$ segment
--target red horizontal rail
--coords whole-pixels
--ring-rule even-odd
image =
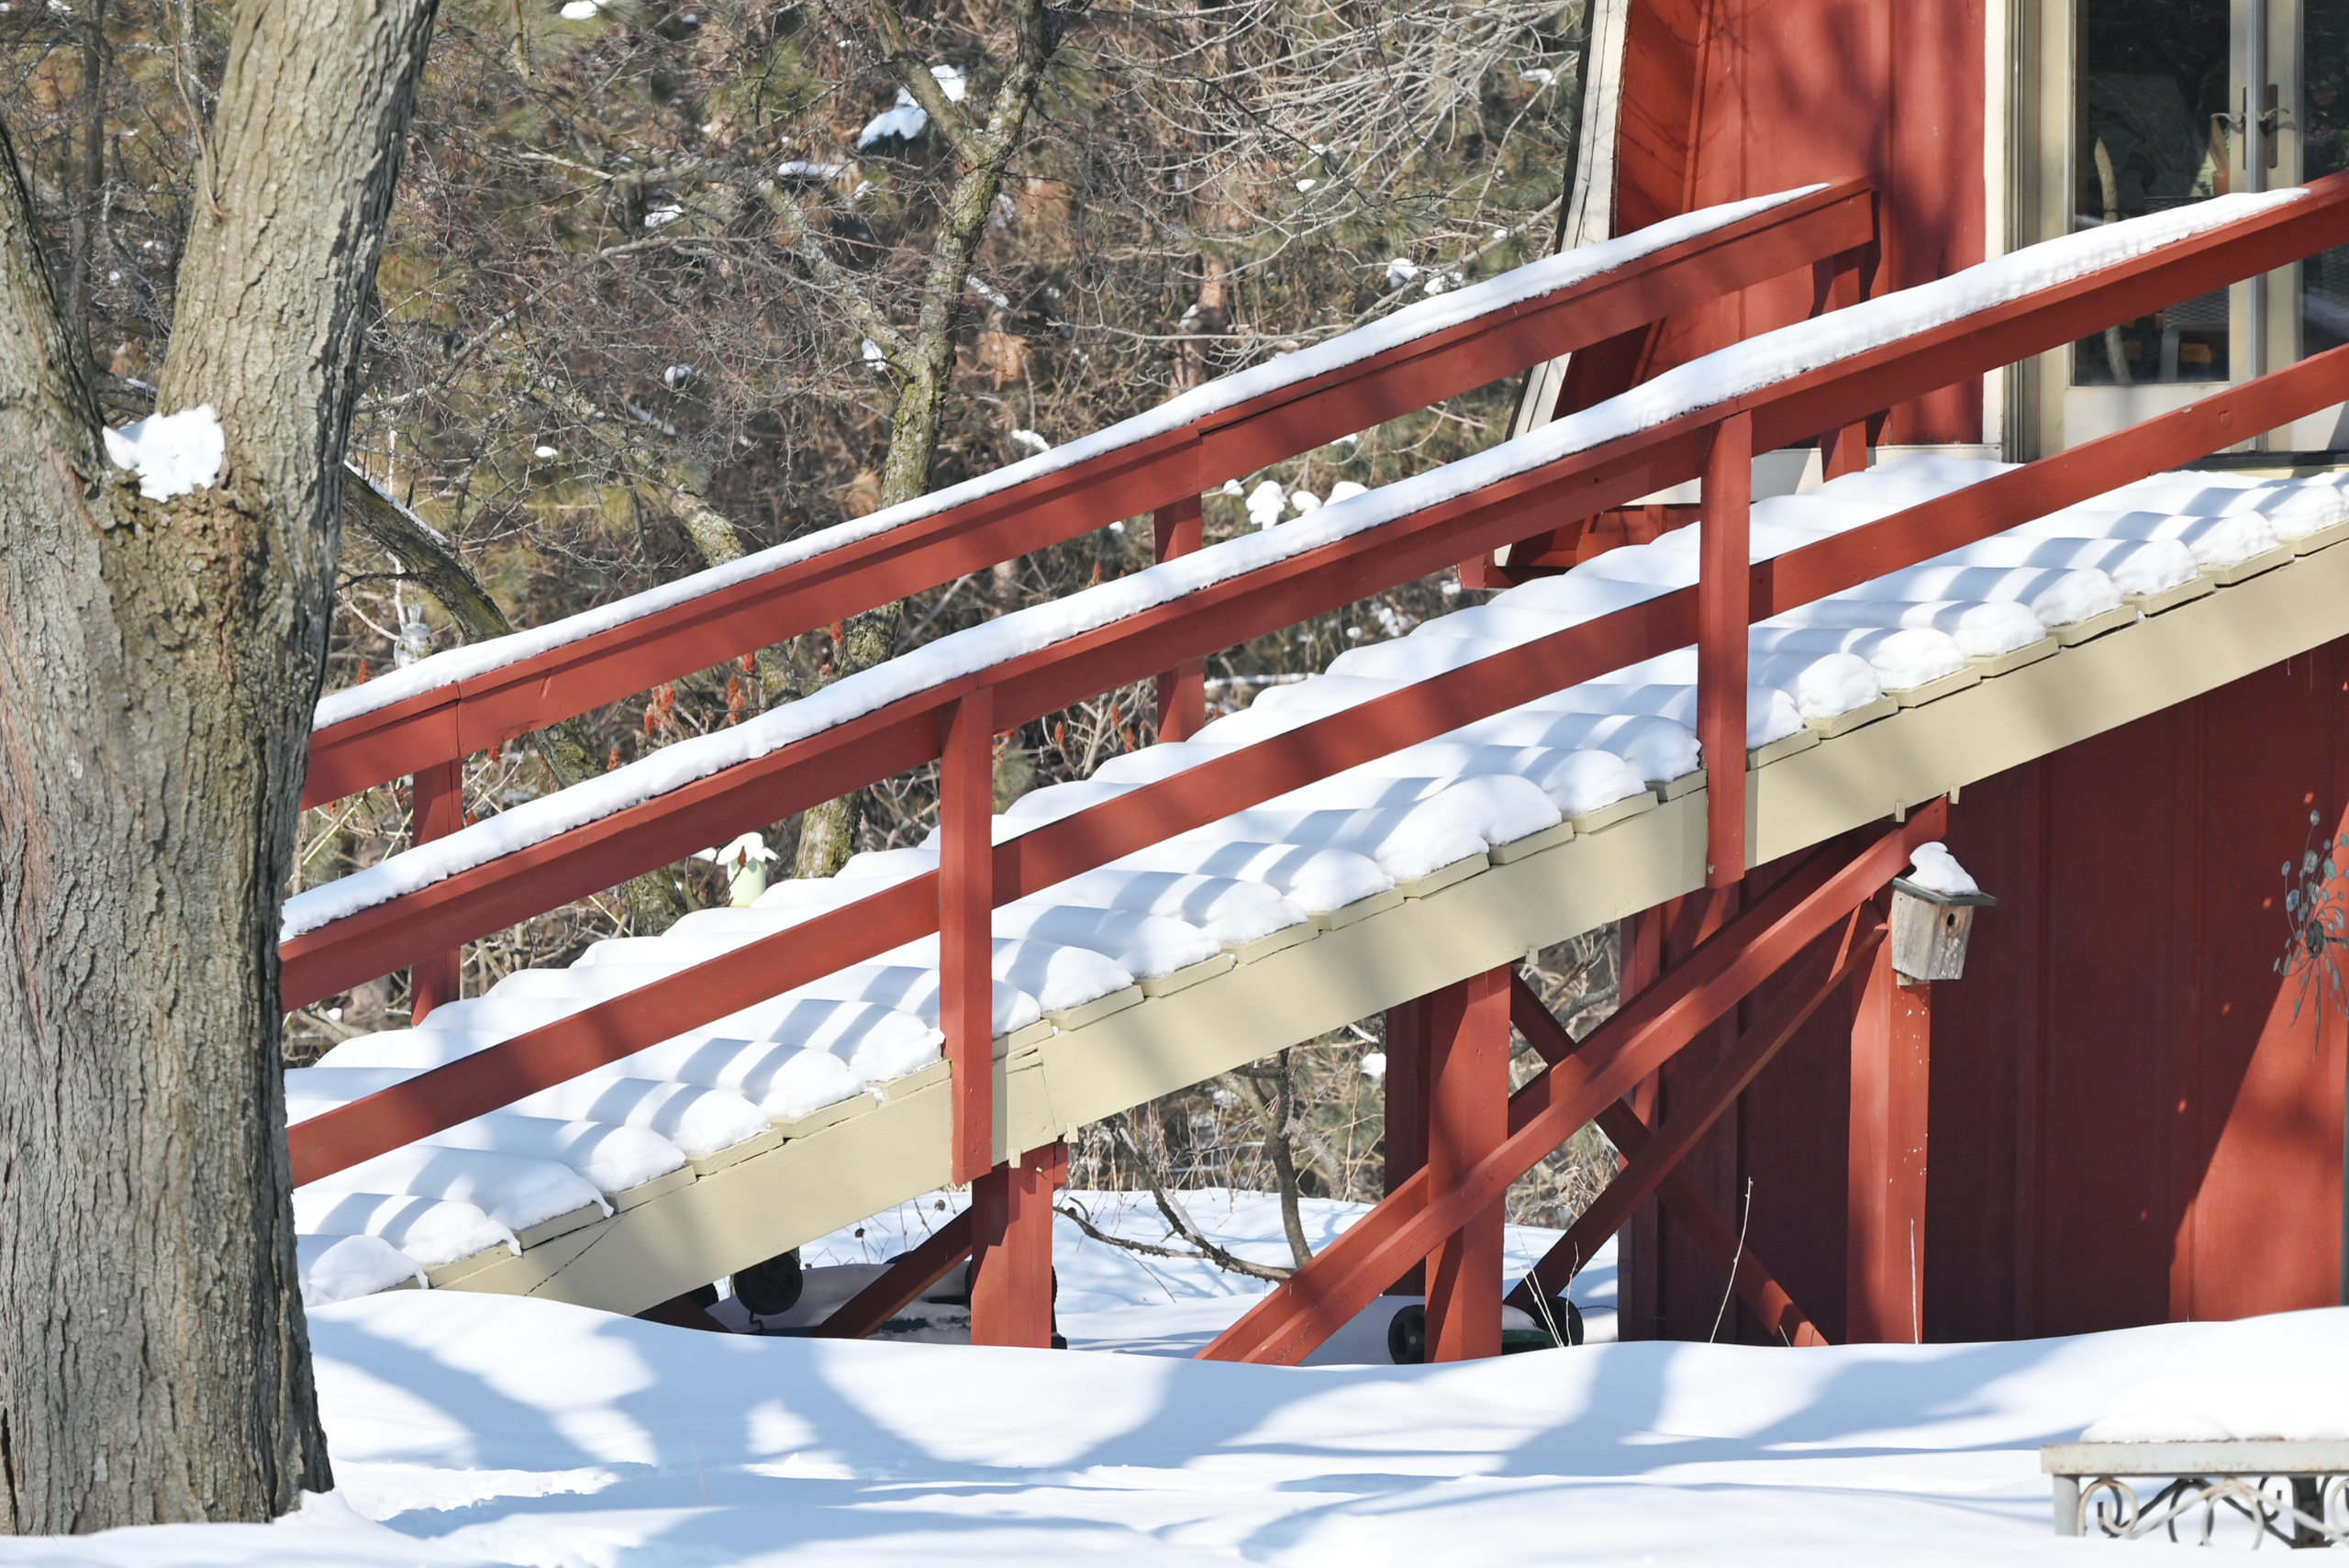
[[[939,755],[941,714],[982,684],[992,686],[998,725],[1018,724],[1129,677],[1102,670],[1164,668],[1168,644],[1241,623],[1299,590],[1353,599],[1358,575],[1422,556],[1456,560],[1463,528],[1493,528],[1489,511],[1463,499],[1408,518],[920,695],[573,834],[560,837],[315,934],[287,945],[289,1006],[306,972],[312,984],[357,951],[334,944],[375,916],[371,942],[445,945],[480,905],[545,895],[544,882],[588,874],[611,882],[616,846],[641,850],[665,834],[707,840],[702,817],[766,797],[749,816],[766,819]],[[994,903],[998,905],[1339,771],[1692,640],[1698,590],[1690,587],[1506,651],[1157,782],[995,848]],[[309,1182],[938,929],[939,878],[932,873],[864,899],[826,919],[793,928],[297,1126],[290,1132],[296,1182]],[[2340,398],[2349,387],[2349,349],[2334,350],[2135,428],[1753,567],[1753,612],[1766,615],[1982,536],[2197,454]],[[1589,484],[1592,470],[1619,470],[1642,454],[1580,454],[1496,506],[1516,506],[1581,463],[1564,483]],[[1700,446],[1706,432],[1693,415],[1659,441]]]
[[[1525,535],[1543,517],[1594,513],[1698,474],[1721,419],[1751,411],[1759,448],[1783,443],[1797,406],[1831,429],[1865,417],[1872,396],[1899,402],[1987,367],[1965,355],[2028,354],[2098,329],[2107,310],[2079,279],[2045,303],[2004,306],[1997,330],[1961,321],[1850,361],[1867,390],[1839,393],[1833,365],[1464,495],[905,700],[823,733],[294,939],[284,945],[284,1004],[297,1007],[669,862],[752,823],[773,821],[938,757],[938,713],[983,681],[994,686],[999,731],[1213,651],[1332,609]],[[1754,617],[1772,615],[2199,456],[2342,399],[2349,368],[2337,350],[1943,498],[1756,566]],[[2247,275],[2279,266],[2293,244],[2349,241],[2349,176],[2332,176],[2300,201],[2251,221],[2098,273],[2158,295],[2180,276],[2205,289],[2214,263],[2209,256],[2173,254],[2204,242],[2223,248],[2224,268]],[[1670,643],[1620,642],[1598,673],[1694,640],[1690,628]]]
[[[1571,1056],[1543,1071],[1510,1096],[1508,1138],[1450,1191],[1436,1194],[1423,1167],[1201,1351],[1201,1359],[1292,1364],[1370,1304],[1381,1289],[1487,1205],[1499,1201],[1508,1185],[1631,1089],[1903,868],[1916,845],[1946,833],[1946,803],[1936,800],[1854,855],[1848,839],[1820,853],[1595,1031]]]
[[[1160,435],[484,673],[316,731],[303,805],[317,806],[438,762],[465,756],[627,695],[1123,518],[1152,511],[1303,450],[1870,241],[1875,229],[1870,185],[1865,179],[1842,182],[1566,287],[1436,332],[1209,416],[1194,428]]]
[[[1319,779],[1694,640],[1698,589],[1675,591],[1475,662],[1208,762],[994,847],[996,906]],[[293,1129],[297,1182],[310,1180],[480,1114],[938,929],[938,873],[931,873],[527,1034]],[[516,898],[546,898],[540,878],[609,878],[614,846],[709,837],[708,815],[733,810],[769,820],[839,792],[869,747],[914,760],[874,772],[876,778],[939,754],[941,714],[984,681],[993,685],[997,725],[1015,724],[1074,701],[1041,683],[1079,656],[1153,668],[1152,627],[1123,622],[1095,634],[1005,664],[874,714],[752,763],[656,800],[377,908],[406,908],[406,923],[381,922],[371,940],[431,946],[452,940],[451,921],[492,919]],[[2344,346],[2143,424],[1751,567],[1752,615],[1759,619],[1984,537],[2349,395],[2349,348]],[[289,999],[335,961],[367,968],[364,950],[320,944],[295,954],[284,965]],[[315,935],[348,936],[372,911]],[[1246,578],[1196,595],[1246,591]]]

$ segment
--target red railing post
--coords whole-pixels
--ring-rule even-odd
[[[973,1344],[1051,1348],[1053,1336],[1053,1190],[1066,1181],[1066,1144],[1058,1142],[1027,1152],[982,1176],[974,1184],[970,1302]]]
[[[1869,425],[1867,421],[1858,421],[1840,428],[1821,439],[1822,480],[1831,480],[1863,472],[1866,468],[1869,441]]]
[[[1922,1343],[1922,1277],[1925,1262],[1931,1040],[1931,985],[1905,984],[1892,967],[1891,943],[1880,943],[1865,971],[1856,976],[1851,1049],[1845,1342]]]
[[[1709,778],[1707,886],[1722,887],[1742,879],[1746,866],[1748,629],[1751,611],[1750,517],[1753,430],[1751,414],[1741,412],[1725,418],[1713,433],[1701,480],[1700,573],[1698,595],[1698,733]]]
[[[410,822],[412,843],[420,844],[450,836],[464,827],[462,759],[433,764],[413,775]],[[462,987],[462,947],[435,953],[414,963],[410,967],[412,1022],[421,1022],[436,1006],[459,998]]]
[[[1814,263],[1814,274],[1818,281],[1818,296],[1812,316],[1856,305],[1870,296],[1877,272],[1878,245],[1872,243]],[[1870,443],[1880,434],[1884,417],[1880,415],[1845,424],[1820,438],[1823,481],[1865,471]]]
[[[1432,997],[1422,995],[1387,1009],[1385,1016],[1385,1052],[1387,1065],[1383,1079],[1384,1192],[1393,1193],[1426,1164],[1428,1142],[1428,1063]],[[1415,1263],[1389,1287],[1388,1294],[1422,1296],[1427,1291],[1424,1262]]]
[[[1156,677],[1156,706],[1159,722],[1158,738],[1160,741],[1180,741],[1194,736],[1204,725],[1204,658],[1185,661]],[[1152,514],[1155,559],[1162,562],[1199,550],[1203,545],[1203,516],[1200,498],[1194,494],[1160,507]]]
[[[1511,965],[1504,965],[1444,988],[1430,998],[1427,1168],[1432,1190],[1449,1193],[1499,1148],[1508,1135]],[[1427,1260],[1426,1359],[1431,1362],[1475,1359],[1499,1355],[1505,1202],[1497,1200],[1479,1209],[1439,1244]]]
[[[952,1174],[956,1182],[974,1182],[994,1168],[995,1130],[991,915],[994,902],[993,807],[993,689],[981,685],[946,709],[939,774],[940,866],[940,1021],[952,1070]]]

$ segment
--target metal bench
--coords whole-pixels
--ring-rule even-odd
[[[2043,1447],[2042,1468],[2054,1481],[2053,1520],[2057,1535],[2085,1536],[2092,1519],[2101,1535],[2132,1540],[2163,1529],[2176,1540],[2179,1522],[2200,1511],[2200,1540],[2207,1545],[2224,1507],[2252,1522],[2262,1539],[2271,1535],[2295,1548],[2349,1543],[2349,1441],[2220,1440],[2165,1442],[2079,1442]],[[2132,1481],[2162,1483],[2143,1501]]]

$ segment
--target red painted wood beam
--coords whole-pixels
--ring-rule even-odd
[[[1931,1064],[1931,985],[1900,984],[1887,943],[1855,976],[1859,989],[1851,1032],[1851,1086],[1847,1200],[1846,1339],[1853,1343],[1922,1343]]]
[[[419,844],[449,836],[465,826],[462,761],[451,761],[429,766],[417,773],[412,783],[411,833],[413,841]],[[462,991],[462,947],[420,957],[410,966],[411,1022],[421,1022],[437,1006],[458,998]]]
[[[1738,412],[1718,427],[1708,452],[1702,484],[1698,596],[1698,736],[1708,772],[1707,886],[1726,887],[1742,879],[1746,870],[1748,696],[1750,596],[1750,521],[1753,428],[1752,414]]]
[[[1159,741],[1187,740],[1204,726],[1205,660],[1194,657],[1156,676],[1155,690]],[[1155,559],[1163,562],[1203,548],[1203,516],[1199,497],[1194,494],[1157,509],[1153,516]]]
[[[993,1046],[992,911],[996,904],[995,861],[991,844],[994,776],[992,688],[982,686],[965,695],[948,711],[940,769],[941,867],[938,875],[940,951],[940,1022],[952,1074],[951,1175],[957,1184],[975,1181],[994,1168],[996,1115]]]
[[[1455,1186],[1439,1192],[1424,1170],[1386,1198],[1201,1351],[1202,1359],[1294,1364],[1362,1310],[1407,1263],[1507,1192],[1508,1187],[1783,964],[1905,867],[1913,847],[1946,830],[1946,806],[1938,800],[1871,843],[1848,835],[1809,862],[1692,953],[1687,961],[1609,1019],[1570,1057],[1529,1082],[1510,1098],[1509,1138]]]
[[[953,685],[917,696],[284,943],[283,1004],[296,1007],[600,890],[759,822],[771,822],[935,758],[940,740],[931,713],[964,689]],[[1211,651],[1317,615],[1462,559],[1464,539],[1485,543],[1518,530],[1559,487],[1612,483],[1634,495],[1689,475],[1665,462],[1698,462],[1710,431],[1694,416],[1620,443],[1501,483],[993,668],[998,728],[1009,728]],[[2349,349],[2336,349],[2176,411],[1753,567],[1753,617],[1764,617],[2004,529],[2349,397]],[[1697,590],[1681,590],[1534,644],[1555,683],[1527,694],[1557,689],[1695,640]],[[1490,678],[1507,654],[1479,662],[1459,688]],[[1497,708],[1482,708],[1429,733],[1441,733]]]
[[[749,821],[770,820],[930,760],[940,747],[934,708],[963,694],[952,688],[906,700],[761,759],[285,943],[284,1004],[295,1007],[672,860]],[[1605,671],[1693,641],[1696,590],[1673,594],[1447,673],[1142,790],[997,849],[997,895],[1031,891],[1184,829],[1136,810],[1188,813],[1184,828]],[[311,1179],[503,1105],[935,929],[935,889],[927,877],[862,902],[854,913],[774,937],[296,1127],[289,1133],[297,1181]],[[2339,400],[2349,377],[2349,350],[2334,350],[2153,422],[1755,567],[1755,615],[1767,615],[2034,516],[2022,488],[2043,475],[2042,509],[2121,482]],[[1542,486],[1525,477],[1455,501],[997,668],[997,724],[1017,723],[1146,672],[1230,640],[1232,626],[1291,624],[1301,604],[1330,607],[1455,559],[1461,517],[1474,512],[1493,538]],[[1654,464],[1695,462],[1703,422],[1697,417],[1555,466],[1645,491],[1687,475]],[[2335,175],[2292,211],[2296,222],[2349,214],[2349,181]],[[2272,220],[2257,229],[2261,244],[2279,244]],[[1006,692],[1028,707],[1006,718]]]
[[[1664,1175],[1658,1194],[1664,1207],[1706,1259],[1726,1278],[1765,1329],[1792,1346],[1826,1345],[1829,1341],[1776,1277],[1738,1227],[1731,1225],[1677,1167]],[[1512,1023],[1552,1065],[1573,1054],[1577,1046],[1520,975],[1512,989]],[[1627,1163],[1643,1152],[1653,1134],[1630,1098],[1603,1108],[1595,1120]],[[1520,1281],[1506,1298],[1508,1304],[1532,1314],[1540,1310],[1531,1277]],[[1634,993],[1642,987],[1631,984],[1627,965],[1626,990]]]
[[[1420,996],[1386,1010],[1384,1041],[1386,1067],[1383,1079],[1383,1191],[1393,1192],[1426,1164],[1429,1132],[1428,1072],[1431,1051],[1431,997]],[[1389,1287],[1388,1294],[1422,1296],[1427,1293],[1424,1261],[1416,1262]]]
[[[1507,1133],[1510,1046],[1509,984],[1515,967],[1508,964],[1470,977],[1431,995],[1430,1001],[1427,1177],[1440,1191],[1453,1187],[1503,1142]],[[1500,1354],[1505,1201],[1496,1198],[1442,1238],[1427,1259],[1426,1359],[1431,1362],[1481,1359]]]
[[[915,1302],[972,1253],[974,1231],[973,1213],[966,1207],[916,1247],[892,1262],[885,1273],[839,1307],[812,1330],[811,1337],[837,1339],[864,1339]]]
[[[1058,1142],[1026,1153],[984,1174],[972,1186],[973,1242],[971,1281],[973,1344],[1051,1348],[1053,1335],[1053,1190],[1066,1182],[1066,1145]]]
[[[689,1296],[679,1296],[635,1314],[636,1318],[674,1327],[718,1333],[732,1332]]]
[[[1630,1219],[1635,1207],[1656,1192],[1743,1092],[1825,1001],[1871,961],[1885,934],[1880,921],[1859,932],[1847,928],[1842,951],[1816,954],[1789,985],[1776,997],[1680,1104],[1642,1141],[1642,1147],[1527,1275],[1520,1292],[1553,1295],[1564,1290],[1578,1270]]]
[[[1685,1172],[1675,1170],[1664,1180],[1657,1195],[1664,1209],[1713,1267],[1718,1270],[1765,1330],[1794,1348],[1825,1346],[1831,1342],[1773,1273],[1740,1227],[1732,1226],[1703,1195]],[[1627,1102],[1620,1101],[1599,1113],[1598,1123],[1619,1151],[1632,1158],[1643,1145],[1649,1129]]]
[[[1317,378],[1278,389],[1202,421],[687,602],[313,734],[305,806],[320,805],[440,761],[455,759],[689,673],[1108,524],[1190,498],[1223,481],[1806,264],[1873,234],[1872,203],[1865,179],[1835,184],[1562,290],[1416,339]]]

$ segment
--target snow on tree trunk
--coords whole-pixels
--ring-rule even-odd
[[[284,1129],[277,940],[339,553],[341,462],[374,277],[434,0],[247,0],[239,9],[184,260],[159,413],[215,410],[226,450],[207,484],[202,451],[168,465],[141,454],[147,484],[109,463],[82,354],[62,320],[11,147],[0,141],[0,1527],[29,1534],[178,1520],[269,1518],[331,1484],[299,1298]]]

